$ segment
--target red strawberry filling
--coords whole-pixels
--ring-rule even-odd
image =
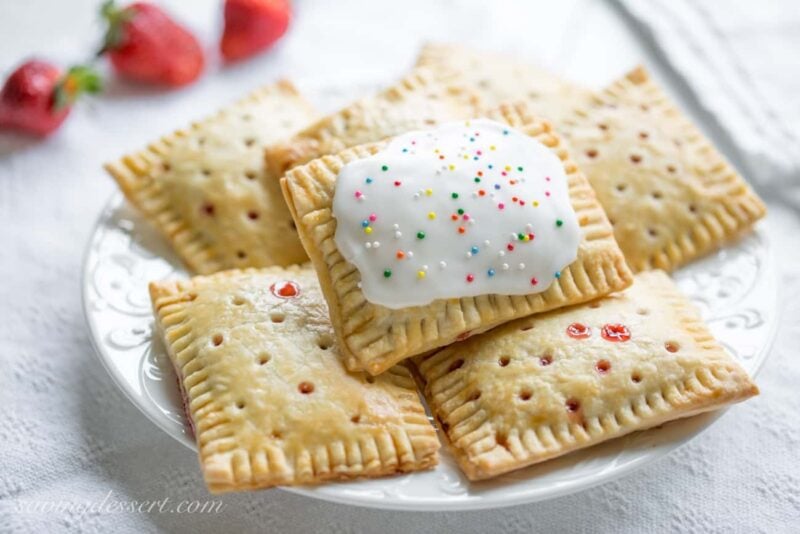
[[[274,296],[281,298],[293,298],[299,296],[300,292],[300,288],[298,284],[293,281],[282,281],[271,284],[270,290]]]
[[[624,324],[607,324],[602,327],[601,334],[605,340],[613,342],[624,342],[630,340],[631,335],[629,329]]]

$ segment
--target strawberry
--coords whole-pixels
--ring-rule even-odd
[[[203,51],[197,39],[185,28],[177,23],[158,7],[146,2],[136,2],[119,9],[112,0],[108,0],[101,8],[101,14],[108,22],[108,28],[105,35],[104,44],[98,55],[107,53],[116,72],[131,79],[152,84],[172,86],[181,86],[196,80],[202,72],[204,65]]]
[[[80,66],[73,67],[65,74],[57,67],[44,61],[32,60],[24,63],[11,74],[0,91],[0,128],[15,128],[44,136],[56,130],[67,117],[74,102],[81,93],[95,93],[101,91],[100,77],[88,67]]]
[[[229,61],[238,60],[255,54],[269,47],[277,41],[286,31],[291,17],[291,6],[288,0],[226,0],[224,6],[224,30],[220,45],[222,55]]]

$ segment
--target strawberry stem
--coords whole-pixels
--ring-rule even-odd
[[[71,67],[63,77],[59,80],[54,89],[54,110],[58,111],[73,104],[82,93],[99,93],[102,89],[102,80],[98,73],[88,66],[79,65]]]
[[[124,25],[136,15],[135,10],[130,7],[122,8],[118,8],[113,0],[108,0],[102,4],[100,12],[101,16],[107,23],[107,28],[104,37],[102,46],[98,51],[96,55],[99,57],[108,51],[116,48],[120,46],[124,39]]]

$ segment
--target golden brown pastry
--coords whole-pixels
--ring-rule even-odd
[[[276,485],[312,484],[337,479],[378,476],[430,468],[436,464],[439,443],[406,367],[394,367],[379,377],[347,372],[342,363],[314,272],[308,267],[232,270],[189,280],[151,283],[150,290],[159,330],[177,371],[196,436],[202,472],[212,493],[272,487]]]
[[[764,204],[736,171],[651,79],[645,70],[639,67],[595,96],[589,105],[581,108],[571,117],[558,123],[557,130],[563,134],[575,160],[589,179],[614,228],[614,234],[634,272],[655,268],[672,270],[751,230],[753,226],[766,212]]]
[[[591,91],[576,84],[568,82],[549,72],[534,65],[519,61],[505,55],[477,50],[455,44],[428,43],[423,47],[417,61],[417,65],[435,68],[442,72],[448,72],[451,81],[478,91],[485,106],[495,107],[510,102],[524,102],[536,117],[545,118],[557,125],[561,119],[569,115],[575,107],[587,103],[592,95]]]
[[[416,360],[428,401],[461,468],[471,480],[484,479],[587,447],[625,434],[741,401],[759,392],[745,371],[718,344],[691,304],[663,271],[640,273],[631,289],[589,303],[518,320]]]
[[[421,67],[414,70],[400,81],[375,95],[358,101],[312,124],[285,141],[275,143],[267,148],[265,155],[268,167],[275,176],[280,176],[293,167],[328,154],[333,154],[357,145],[377,141],[407,131],[429,127],[444,121],[474,117],[480,114],[481,102],[476,92],[454,83],[448,82],[440,69]]]
[[[105,166],[128,199],[168,240],[179,256],[192,271],[203,274],[236,267],[260,267],[274,265],[288,265],[304,261],[306,257],[280,192],[277,178],[267,175],[263,161],[263,147],[267,144],[285,138],[316,117],[313,109],[289,81],[281,81],[256,91],[212,116],[154,142],[143,150],[126,156]]]
[[[335,156],[327,156],[295,168],[286,174],[280,182],[304,245],[316,269],[346,364],[350,370],[366,370],[373,374],[381,373],[403,359],[443,346],[463,337],[483,331],[515,318],[589,300],[626,287],[632,282],[632,276],[614,239],[607,219],[586,179],[571,160],[549,124],[531,117],[523,105],[503,107],[491,116],[521,131],[546,145],[556,154],[566,176],[569,199],[576,215],[582,237],[577,248],[577,260],[562,271],[546,291],[524,295],[505,295],[491,294],[461,298],[439,299],[428,305],[391,309],[368,301],[360,287],[361,275],[354,265],[344,259],[334,240],[337,224],[332,215],[332,205],[338,172],[348,163],[365,158],[380,151],[385,143],[366,145],[349,149]]]

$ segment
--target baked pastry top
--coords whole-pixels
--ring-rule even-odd
[[[506,55],[472,49],[461,45],[436,43],[429,43],[423,46],[417,61],[417,65],[436,69],[446,75],[453,82],[478,91],[485,106],[494,107],[511,102],[524,102],[534,115],[557,124],[577,106],[587,103],[593,94],[590,90],[574,83],[569,82],[537,66],[511,58]]]
[[[357,145],[377,141],[404,132],[429,127],[444,121],[476,117],[482,108],[481,101],[476,92],[450,81],[436,68],[421,67],[415,69],[395,84],[370,97],[363,99],[319,120],[287,139],[267,147],[265,154],[268,168],[276,176],[280,176],[293,167],[328,154],[333,154]]]
[[[268,176],[263,161],[263,146],[286,137],[315,118],[314,110],[289,82],[281,81],[256,91],[212,116],[154,142],[144,149],[105,166],[131,203],[161,231],[187,266],[196,273],[206,274],[229,268],[295,264],[305,260],[305,255],[282,197],[277,178]]]
[[[736,402],[757,394],[758,390],[745,371],[720,347],[691,304],[663,271],[640,273],[629,290],[584,304],[518,320],[483,334],[445,348],[433,354],[415,359],[429,405],[437,419],[462,470],[473,480],[484,479],[542,461],[622,435]]]
[[[439,442],[423,408],[410,373],[405,367],[395,367],[378,377],[346,371],[338,354],[337,345],[313,270],[308,267],[233,270],[187,280],[150,283],[150,291],[159,330],[178,375],[196,436],[201,466],[209,490],[214,493],[286,485],[318,483],[326,480],[377,476],[429,468],[436,465]]]
[[[337,224],[331,213],[337,175],[346,164],[377,153],[386,143],[379,143],[354,147],[334,156],[326,156],[291,170],[280,181],[303,243],[313,262],[329,307],[333,324],[348,368],[378,374],[405,358],[431,350],[518,317],[588,300],[626,288],[632,281],[632,276],[614,239],[607,219],[586,179],[572,162],[549,124],[531,117],[523,105],[509,105],[489,114],[491,118],[518,129],[549,147],[562,161],[567,180],[570,201],[577,217],[581,233],[576,261],[560,272],[558,277],[546,291],[527,295],[486,295],[436,300],[427,305],[392,309],[369,302],[359,286],[361,278],[359,271],[342,256],[334,239]]]
[[[750,230],[766,211],[764,204],[736,171],[651,79],[641,66],[596,95],[589,103],[558,123],[557,128],[563,135],[572,155],[591,183],[614,228],[614,234],[629,264],[635,272],[654,268],[671,270],[691,261]]]

